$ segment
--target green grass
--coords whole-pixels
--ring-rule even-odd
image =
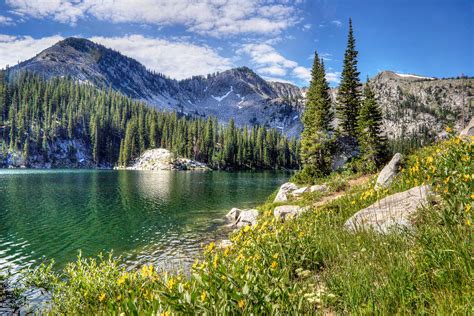
[[[467,314],[473,313],[473,231],[472,227],[474,199],[473,142],[453,139],[420,150],[407,159],[400,174],[390,188],[382,191],[373,190],[374,180],[360,186],[347,188],[343,181],[349,178],[329,178],[331,192],[346,188],[345,195],[318,208],[307,212],[299,218],[281,224],[272,217],[272,197],[266,204],[259,207],[263,215],[255,227],[242,229],[232,235],[233,246],[219,250],[213,242],[203,250],[203,259],[196,262],[189,276],[156,271],[149,265],[138,271],[127,271],[111,258],[87,259],[80,258],[58,273],[45,266],[30,273],[31,284],[47,288],[52,294],[52,313],[76,313],[187,314],[201,313],[216,314],[315,314],[328,312],[366,314]],[[439,197],[433,206],[420,210],[413,220],[415,229],[404,233],[395,232],[385,235],[368,232],[350,233],[343,229],[344,222],[357,211],[392,193],[403,191],[423,183],[432,185]],[[323,193],[304,197],[298,204],[310,204],[323,197]]]

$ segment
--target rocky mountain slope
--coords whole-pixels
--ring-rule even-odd
[[[30,59],[19,64],[9,70],[10,77],[23,70],[38,73],[47,78],[58,76],[69,76],[80,81],[102,87],[110,87],[131,97],[143,100],[162,110],[177,111],[186,114],[202,116],[215,116],[223,123],[233,118],[238,126],[258,124],[280,129],[290,135],[298,135],[301,130],[299,118],[302,102],[298,87],[284,83],[268,83],[247,67],[236,68],[204,77],[198,76],[189,79],[177,81],[147,70],[142,64],[115,51],[85,39],[75,38],[68,38],[61,41]]]
[[[299,135],[302,129],[300,118],[305,104],[306,88],[302,88],[286,83],[265,81],[248,67],[237,68],[206,76],[197,76],[183,80],[174,80],[148,70],[142,64],[115,51],[85,39],[75,38],[68,38],[43,51],[36,56],[10,69],[10,76],[22,70],[36,72],[48,78],[56,76],[69,76],[81,81],[99,86],[110,87],[134,98],[143,100],[162,110],[177,111],[185,114],[201,116],[216,116],[223,124],[233,118],[238,126],[257,124],[279,129],[289,135]],[[474,78],[439,79],[384,71],[371,79],[378,100],[383,109],[384,127],[388,137],[392,139],[404,136],[439,136],[447,123],[461,129],[473,114],[474,100]],[[334,100],[337,92],[337,88],[330,91]]]

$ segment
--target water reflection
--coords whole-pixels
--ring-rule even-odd
[[[171,265],[177,262],[188,262],[200,248],[200,244],[214,238],[223,223],[223,216],[228,209],[234,206],[248,207],[262,202],[275,188],[290,176],[286,173],[175,172],[171,171],[143,172],[137,171],[18,171],[0,170],[0,269],[14,269],[34,264],[46,259],[55,259],[59,266],[75,259],[80,249],[84,256],[95,256],[99,253],[113,250],[114,254],[123,256],[127,265],[133,266],[148,262]]]

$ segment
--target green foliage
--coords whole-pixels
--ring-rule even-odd
[[[302,119],[304,127],[301,137],[301,156],[304,167],[300,176],[302,180],[307,178],[311,183],[310,179],[326,175],[330,172],[331,166],[331,146],[333,141],[330,135],[332,127],[333,114],[331,108],[331,102],[329,94],[329,86],[325,77],[325,71],[323,61],[319,59],[316,51],[311,74],[312,78],[310,84],[307,94],[307,101],[304,113]]]
[[[194,118],[174,113],[160,112],[146,105],[142,102],[133,100],[111,90],[101,90],[89,85],[80,84],[66,78],[57,78],[46,81],[37,76],[27,73],[22,73],[8,82],[5,79],[5,73],[0,70],[0,140],[10,153],[21,152],[27,162],[33,157],[44,157],[45,162],[54,160],[54,151],[58,143],[67,140],[75,140],[85,144],[95,165],[125,165],[136,159],[147,148],[164,147],[181,156],[208,163],[213,168],[249,169],[256,168],[274,169],[281,168],[295,169],[299,164],[299,141],[295,138],[290,139],[273,129],[266,129],[260,126],[237,128],[233,122],[225,126],[219,124],[216,118],[202,119]]]
[[[453,139],[424,149],[409,157],[400,174],[389,189],[374,191],[374,180],[349,189],[340,197],[307,212],[298,218],[281,223],[273,217],[273,203],[260,206],[262,216],[256,226],[243,228],[231,236],[234,245],[221,250],[213,242],[205,248],[202,259],[195,263],[189,276],[157,272],[149,265],[138,271],[126,271],[113,260],[80,260],[69,265],[61,274],[51,278],[51,271],[38,270],[52,280],[52,313],[83,314],[83,313],[142,314],[146,313],[181,314],[313,314],[321,313],[354,314],[469,314],[472,310],[472,270],[473,266],[472,227],[474,199],[472,192],[473,174],[473,140]],[[343,228],[344,222],[357,211],[390,194],[406,190],[423,183],[430,184],[439,196],[438,203],[419,211],[414,219],[414,230],[401,233],[397,232],[381,235],[371,231],[352,233]],[[343,182],[343,173],[335,182]]]
[[[375,99],[375,95],[370,86],[368,81],[364,89],[364,99],[359,110],[358,121],[358,139],[361,155],[361,159],[365,165],[364,170],[371,172],[375,172],[379,166],[385,162],[387,157],[387,139],[382,133],[382,115],[381,110]]]
[[[340,121],[340,127],[342,135],[356,137],[357,133],[357,117],[359,113],[360,101],[360,91],[361,84],[359,78],[359,73],[357,67],[357,57],[358,53],[355,47],[355,39],[353,35],[352,20],[349,18],[349,30],[347,46],[344,57],[342,74],[337,96],[337,115]]]

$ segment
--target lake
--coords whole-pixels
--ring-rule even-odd
[[[263,202],[276,188],[290,177],[291,173],[266,171],[258,172],[218,172],[145,171],[76,170],[0,170],[0,271],[8,269],[14,272],[27,266],[34,266],[45,260],[54,259],[58,268],[75,259],[80,251],[85,258],[112,251],[115,256],[121,256],[124,264],[131,267],[150,262],[165,268],[189,265],[203,244],[226,235],[228,231],[223,228],[226,223],[224,215],[233,207],[245,208],[255,206]]]

